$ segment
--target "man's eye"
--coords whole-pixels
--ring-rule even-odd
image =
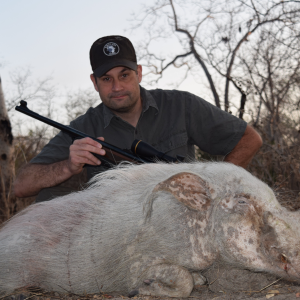
[[[101,80],[105,81],[109,81],[111,79],[109,77],[105,77]]]
[[[126,73],[121,75],[123,76],[121,77],[125,78],[129,76],[129,74]]]

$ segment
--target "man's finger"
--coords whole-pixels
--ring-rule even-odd
[[[98,142],[88,137],[87,138],[79,139],[75,140],[73,144],[76,145],[81,145],[86,144],[91,145],[98,148],[102,148],[102,147],[101,143]]]
[[[75,156],[77,152],[84,151],[97,154],[102,156],[106,153],[104,149],[92,146],[93,145],[85,144],[80,144],[76,145],[71,145],[70,148],[70,153],[75,153]]]
[[[100,160],[91,153],[92,152],[86,151],[77,151],[73,153],[71,153],[71,162],[75,164],[88,164],[86,163],[93,165],[99,165],[101,164]]]
[[[91,139],[83,141],[83,139],[79,141],[75,143],[75,142],[70,146],[70,150],[75,151],[80,151],[84,150],[95,153],[101,155],[105,155],[105,151],[106,150],[102,149],[102,145],[96,141],[95,141]]]

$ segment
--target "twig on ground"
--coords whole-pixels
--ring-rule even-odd
[[[279,278],[279,279],[270,284],[263,288],[258,292],[260,292],[271,286],[281,280],[283,278]]]

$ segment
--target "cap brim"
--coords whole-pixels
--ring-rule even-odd
[[[131,69],[136,71],[137,69],[137,64],[138,63],[123,59],[121,60],[115,60],[102,65],[95,70],[94,71],[93,73],[98,77],[100,77],[113,68],[121,66],[127,67]]]

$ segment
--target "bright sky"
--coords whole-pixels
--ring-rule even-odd
[[[5,84],[9,79],[9,73],[20,67],[30,67],[34,76],[42,78],[51,75],[57,85],[63,88],[86,88],[90,86],[89,75],[91,71],[89,60],[89,50],[93,42],[101,36],[116,34],[124,35],[130,38],[135,46],[143,36],[143,31],[130,32],[132,13],[137,13],[141,11],[145,0],[115,0],[111,1],[99,0],[53,0],[49,1],[33,0],[0,0],[0,34],[1,38],[0,47],[0,74],[5,88]],[[153,2],[155,0],[147,0],[147,4]],[[189,89],[183,85],[182,89]],[[169,49],[174,48],[174,44]]]
[[[64,108],[67,93],[92,88],[92,84],[89,77],[91,70],[89,59],[89,51],[93,42],[100,37],[108,35],[126,35],[136,46],[146,34],[141,30],[130,31],[132,24],[132,13],[138,14],[142,9],[145,3],[150,4],[156,0],[114,0],[110,1],[100,0],[5,0],[0,0],[0,73],[4,93],[7,97],[13,93],[15,87],[11,83],[10,74],[21,68],[25,69],[29,67],[32,72],[32,82],[51,76],[57,96],[54,100],[55,106]],[[187,80],[177,88],[183,90],[189,91],[210,101],[211,92],[195,82],[191,75]],[[175,82],[180,82],[183,76],[181,70],[170,69],[165,73],[163,78],[156,87],[169,89],[176,88]],[[163,46],[157,42],[156,48],[158,52],[162,49],[167,49],[167,53],[175,52],[180,43],[176,40]],[[21,120],[24,126],[23,119],[29,125],[28,117],[23,116],[11,110],[10,115],[12,121]],[[29,108],[35,110],[35,102],[30,104]],[[63,116],[67,113],[62,110],[56,110]],[[203,83],[207,84],[208,80],[204,79]],[[168,85],[164,80],[169,79]],[[45,113],[41,110],[40,115]],[[61,123],[65,121],[58,119]],[[58,117],[54,115],[54,119]]]
[[[56,83],[62,87],[71,88],[86,88],[90,86],[89,75],[91,71],[89,60],[89,50],[93,42],[101,36],[115,34],[126,35],[125,30],[129,28],[130,13],[140,11],[142,0],[116,0],[112,1],[96,0],[53,0],[49,1],[33,0],[0,0],[0,18],[1,22],[0,31],[1,40],[0,45],[0,63],[5,64],[0,69],[0,74],[5,88],[5,84],[9,79],[9,73],[19,67],[31,67],[34,76],[45,77],[51,75]],[[133,42],[139,39],[135,36],[130,36]]]

